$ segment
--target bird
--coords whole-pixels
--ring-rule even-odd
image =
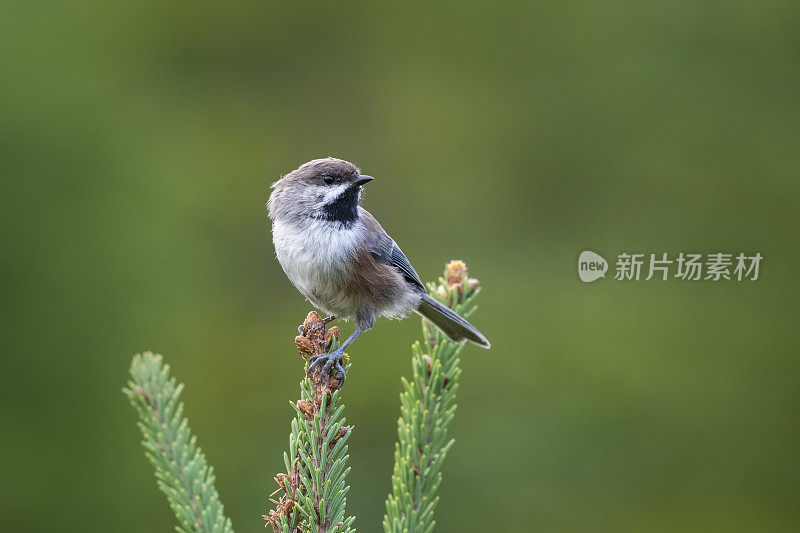
[[[491,344],[476,327],[428,294],[418,274],[398,245],[387,233],[373,215],[361,206],[362,187],[375,178],[366,175],[353,163],[338,158],[328,157],[306,162],[274,182],[267,204],[276,256],[287,277],[308,301],[326,314],[325,323],[335,319],[354,320],[356,329],[335,351],[311,357],[308,371],[309,375],[319,366],[321,375],[327,375],[333,367],[338,378],[343,380],[345,372],[341,364],[345,351],[360,334],[371,329],[378,317],[402,318],[413,311],[426,318],[452,340],[461,343],[468,341],[487,350]]]

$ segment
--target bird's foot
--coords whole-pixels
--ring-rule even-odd
[[[338,380],[343,384],[345,376],[345,372],[342,365],[343,359],[343,352],[338,350],[333,352],[311,356],[309,360],[310,362],[307,372],[308,376],[313,372],[315,368],[320,367],[319,373],[323,377],[328,376],[332,367],[335,371],[332,376]]]

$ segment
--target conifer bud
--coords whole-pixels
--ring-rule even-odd
[[[307,420],[312,420],[314,415],[314,407],[312,403],[306,400],[297,400],[296,404],[299,410],[305,415]]]

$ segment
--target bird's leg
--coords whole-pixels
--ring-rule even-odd
[[[341,356],[347,348],[364,330],[357,326],[355,330],[345,341],[334,353],[340,353]]]
[[[351,334],[339,348],[333,352],[329,353],[316,355],[311,357],[308,371],[309,375],[317,366],[322,365],[320,372],[324,376],[327,374],[331,367],[335,365],[337,376],[342,375],[340,379],[344,379],[345,373],[341,363],[345,351],[348,347],[363,331],[360,327],[356,327],[355,331]]]

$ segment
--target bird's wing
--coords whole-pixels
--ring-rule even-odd
[[[359,208],[361,217],[367,232],[367,245],[371,254],[376,261],[394,267],[403,275],[406,280],[424,291],[424,286],[419,276],[403,252],[395,242],[385,231],[373,216],[363,208]]]

